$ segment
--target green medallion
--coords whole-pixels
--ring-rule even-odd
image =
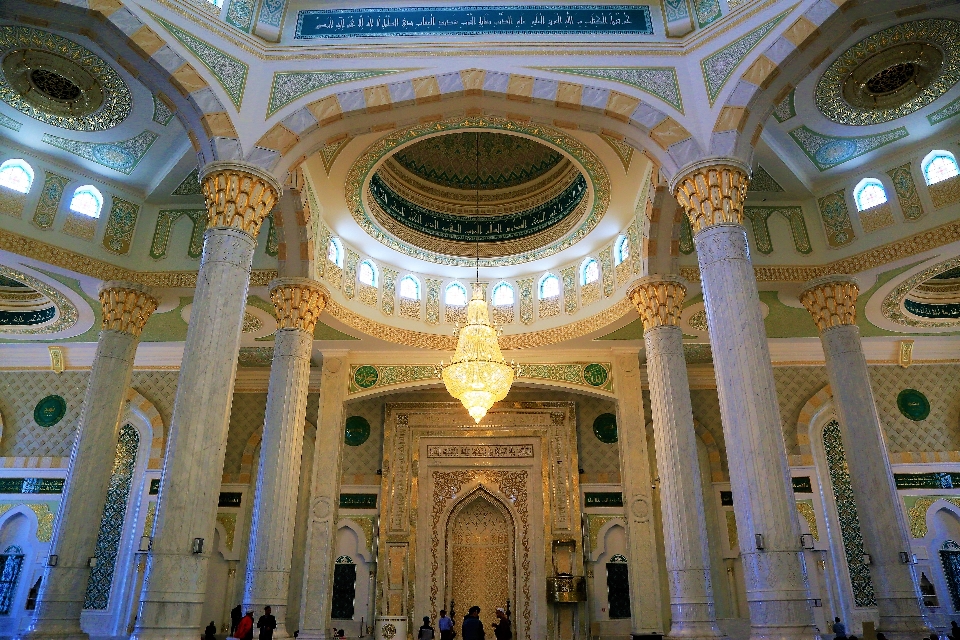
[[[354,380],[357,386],[365,389],[375,386],[378,380],[379,376],[377,369],[370,365],[363,365],[356,369],[354,376]]]
[[[598,440],[608,444],[612,444],[618,442],[618,434],[616,416],[611,413],[605,413],[597,416],[593,424],[593,431]]]
[[[60,395],[50,395],[39,401],[34,410],[34,420],[40,426],[45,428],[50,427],[56,424],[64,417],[66,410],[66,402]]]
[[[898,408],[903,415],[913,421],[921,421],[927,418],[930,412],[930,403],[924,394],[914,389],[904,389],[898,394],[897,401]]]
[[[352,446],[358,446],[366,442],[370,434],[370,424],[366,419],[360,416],[351,416],[346,419],[344,440],[347,445]]]
[[[583,371],[583,377],[586,382],[592,386],[598,387],[603,385],[606,382],[608,375],[607,369],[600,364],[597,363],[587,364]],[[616,437],[614,435],[614,441],[616,441]]]

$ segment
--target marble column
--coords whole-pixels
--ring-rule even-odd
[[[643,326],[658,472],[666,564],[670,589],[671,623],[668,638],[716,638],[724,636],[716,622],[700,470],[686,367],[679,321],[686,289],[683,280],[679,276],[653,276],[642,278],[632,285],[628,294],[639,312]]]
[[[743,204],[748,182],[746,167],[731,159],[692,164],[678,174],[671,186],[693,229],[720,404],[751,627],[753,639],[813,637],[815,629],[799,536],[799,528],[787,463],[773,371],[743,219]]]
[[[280,195],[280,186],[272,177],[255,167],[232,162],[215,162],[203,167],[200,177],[208,214],[202,254],[167,443],[151,551],[148,556],[134,638],[153,639],[196,638],[202,627],[200,619],[206,590],[207,560],[211,553],[242,324],[257,233]],[[197,538],[203,541],[202,552],[195,552]]]
[[[616,354],[614,358],[614,375],[617,391],[617,420],[621,478],[625,518],[627,525],[627,553],[632,635],[663,635],[658,554],[657,550],[652,491],[652,481],[642,401],[642,391],[638,352]]]
[[[344,431],[343,405],[346,393],[349,370],[344,352],[324,351],[320,396],[308,522],[299,636],[301,640],[328,638],[330,630],[334,564],[336,548],[336,530]]]
[[[259,615],[264,606],[270,606],[278,624],[274,638],[287,638],[286,615],[292,556],[297,499],[299,488],[302,450],[314,328],[327,300],[326,290],[317,282],[302,278],[283,278],[271,282],[270,295],[276,311],[279,327],[275,338],[251,527],[243,603],[243,611],[253,610]]]
[[[855,280],[851,276],[834,275],[809,282],[799,298],[811,314],[819,330],[836,412],[838,417],[864,544],[864,552],[871,556],[870,570],[879,616],[879,630],[891,637],[917,638],[929,634],[931,629],[922,605],[915,565],[903,562],[900,553],[908,553],[907,558],[912,558],[909,529],[895,485],[884,436],[872,390],[870,378],[856,322],[856,304],[859,291]]]
[[[115,458],[124,399],[130,384],[136,351],[143,326],[158,306],[156,298],[142,285],[130,282],[108,281],[101,286],[99,296],[103,313],[101,329],[67,473],[67,478],[49,553],[57,559],[45,568],[34,617],[24,638],[87,638],[79,626],[90,572],[89,559],[95,556],[99,528]]]

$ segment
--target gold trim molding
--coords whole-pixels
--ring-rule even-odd
[[[197,280],[197,271],[140,272],[131,270],[28,237],[0,229],[0,250],[6,251],[101,280],[123,280],[135,282],[151,287],[166,288],[180,287],[195,288]],[[277,277],[277,271],[272,269],[251,270],[250,286],[267,286],[269,282]]]
[[[632,301],[624,297],[617,303],[604,311],[587,318],[559,327],[544,329],[518,334],[500,336],[500,347],[507,350],[524,349],[553,344],[582,336],[602,328],[626,315],[633,307]],[[333,317],[347,325],[370,336],[394,343],[420,348],[454,351],[457,339],[455,335],[434,334],[385,325],[358,314],[331,299],[327,303],[326,311]]]
[[[960,240],[960,221],[954,221],[893,242],[820,266],[754,266],[757,282],[804,282],[832,274],[852,274],[862,272],[940,247]],[[680,276],[691,282],[700,282],[699,267],[680,267]]]

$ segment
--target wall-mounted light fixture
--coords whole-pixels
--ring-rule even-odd
[[[762,551],[765,549],[764,535],[759,533],[755,534],[755,545],[757,550]]]
[[[54,554],[48,556],[47,561],[47,565],[48,567],[52,567],[57,566],[58,562],[58,555]]]
[[[913,556],[907,552],[902,551],[898,553],[899,559],[901,563],[906,564],[911,564],[914,560]]]
[[[203,548],[204,538],[194,538],[192,545],[192,554],[203,554]]]
[[[147,535],[143,535],[140,539],[138,550],[138,552],[146,553],[150,551],[152,547],[152,540],[151,536]]]
[[[97,558],[95,557],[89,557],[87,563],[88,567],[93,568],[97,567]]]
[[[813,535],[809,533],[805,533],[800,536],[800,540],[801,548],[805,550],[814,550],[814,540]]]

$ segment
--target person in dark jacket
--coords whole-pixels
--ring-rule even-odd
[[[264,609],[264,614],[259,618],[256,627],[261,630],[259,636],[261,640],[272,640],[274,631],[277,626],[276,618],[272,615],[270,606],[266,606]]]
[[[215,640],[217,630],[216,625],[214,621],[210,621],[209,625],[205,629],[204,640]]]
[[[461,636],[462,640],[485,640],[485,634],[482,623],[479,618],[480,612],[480,607],[474,606],[469,609],[468,615],[464,619],[462,625],[462,632]]]
[[[496,610],[496,617],[498,618],[498,622],[493,625],[496,640],[512,640],[511,620],[507,617],[504,609],[498,607]]]
[[[234,636],[237,627],[243,616],[242,612],[242,608],[240,604],[239,604],[231,610],[230,614],[231,620],[230,635]]]

